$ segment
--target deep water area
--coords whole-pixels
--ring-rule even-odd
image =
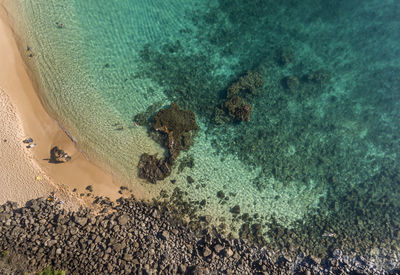
[[[293,251],[300,250],[323,256],[339,248],[372,256],[400,250],[400,28],[399,3],[388,0],[323,1],[317,0],[293,1],[242,0],[194,1],[159,0],[119,1],[43,1],[20,1],[19,8],[27,14],[28,21],[15,22],[28,35],[21,40],[39,52],[35,69],[42,84],[42,97],[60,122],[76,139],[78,144],[93,160],[132,184],[138,184],[178,204],[184,202],[195,209],[193,217],[210,216],[212,224],[226,231],[278,249]],[[193,111],[200,128],[192,147],[180,155],[169,178],[154,184],[138,179],[137,164],[142,153],[164,153],[151,127],[152,116],[174,102],[183,109]]]

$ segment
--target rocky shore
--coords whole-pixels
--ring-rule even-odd
[[[257,247],[243,240],[230,238],[210,229],[204,229],[194,232],[182,223],[177,221],[165,205],[137,201],[133,197],[119,199],[116,204],[107,199],[96,197],[93,203],[93,208],[81,208],[77,211],[66,210],[62,204],[42,198],[29,201],[25,207],[19,208],[16,203],[8,202],[0,207],[0,274],[24,274],[24,272],[36,272],[48,266],[67,271],[67,274],[398,274],[399,270],[384,271],[361,257],[345,257],[340,250],[336,250],[330,258],[323,260],[311,256],[301,255],[294,259],[284,255],[278,255],[264,247]]]

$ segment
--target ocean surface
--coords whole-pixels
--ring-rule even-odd
[[[388,0],[283,1],[205,0],[56,0],[6,0],[6,4],[27,63],[38,84],[40,96],[48,110],[77,142],[77,146],[94,162],[134,189],[139,185],[145,186],[149,197],[169,197],[190,203],[197,216],[210,215],[212,224],[224,230],[258,242],[261,236],[270,247],[286,250],[300,250],[323,256],[337,248],[373,255],[400,250],[400,2]],[[152,136],[152,128],[143,124],[135,126],[138,117],[149,119],[159,110],[174,102],[195,113],[200,129],[190,150],[181,154],[168,178],[153,184],[138,178],[138,162],[143,153],[164,155],[165,150]],[[232,121],[226,113],[220,112],[230,86],[249,72],[260,74],[265,84],[251,95],[242,95],[247,103],[253,105],[249,122]]]

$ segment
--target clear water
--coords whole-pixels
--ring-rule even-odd
[[[170,194],[178,186],[184,193],[184,199],[195,204],[206,199],[205,207],[198,207],[198,215],[211,214],[215,225],[223,223],[236,234],[246,235],[246,225],[261,224],[262,234],[271,246],[287,249],[298,246],[320,255],[335,247],[365,252],[378,249],[398,250],[400,235],[400,162],[399,158],[400,140],[400,20],[397,2],[388,0],[348,1],[297,1],[227,0],[211,1],[155,0],[83,1],[25,0],[7,4],[21,39],[22,51],[28,43],[36,56],[27,59],[41,87],[41,95],[50,111],[77,141],[89,158],[132,186],[142,185],[155,197],[161,189]],[[201,129],[194,146],[182,155],[170,177],[154,185],[137,178],[137,164],[142,152],[162,154],[163,149],[149,137],[146,127],[133,127],[134,117],[154,104],[165,106],[172,102],[194,111]],[[219,124],[215,122],[215,108],[223,102],[227,87],[249,70],[260,72],[266,83],[252,101],[253,112],[249,122]],[[287,88],[283,80],[288,76],[298,77],[299,85],[294,91]],[[248,213],[250,218],[233,216],[230,209],[239,204],[241,214]],[[324,81],[307,81],[306,77],[319,72]],[[195,167],[178,169],[181,163],[191,158]],[[229,199],[218,199],[217,191],[222,191]],[[282,64],[283,55],[291,59],[287,64]],[[194,183],[188,183],[187,176],[194,178]],[[327,237],[325,233],[333,233],[335,237]],[[57,22],[66,26],[58,29]]]

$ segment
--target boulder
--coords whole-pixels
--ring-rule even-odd
[[[235,205],[230,211],[232,212],[230,213],[236,214],[240,214],[240,206],[239,205]]]
[[[231,247],[230,249],[229,247],[224,250],[224,255],[227,257],[232,257],[234,253],[233,252],[231,249]]]
[[[87,220],[88,220],[87,218],[83,217],[74,216],[74,221],[78,224],[83,227],[87,224]]]
[[[224,248],[222,245],[218,244],[217,243],[214,247],[214,250],[218,255]]]
[[[56,146],[54,146],[50,151],[50,157],[49,162],[52,163],[63,163],[68,161],[72,158],[69,155],[62,150],[60,149]]]
[[[129,221],[130,219],[128,215],[124,214],[118,217],[118,223],[121,227],[122,226],[126,225]]]
[[[212,251],[206,246],[205,248],[204,246],[203,252],[203,256],[206,257],[210,256],[212,253]]]

